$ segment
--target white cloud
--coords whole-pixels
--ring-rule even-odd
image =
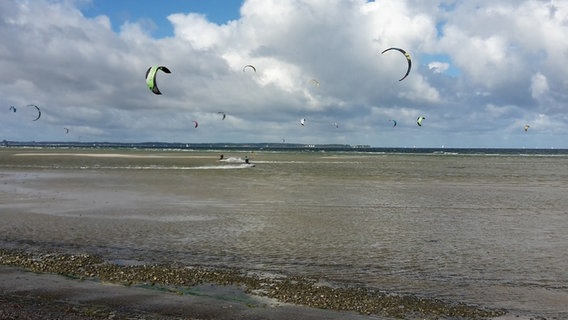
[[[190,13],[188,15],[179,13],[170,15],[168,19],[174,27],[175,33],[175,37],[188,41],[194,49],[202,50],[209,49],[224,42],[224,28],[219,26],[218,25],[207,21],[205,15]]]
[[[39,123],[22,125],[20,116],[0,118],[0,135],[9,140],[70,139],[70,135],[60,136],[62,126],[73,126],[73,133],[84,140],[113,139],[120,141],[144,140],[202,142],[229,141],[278,141],[315,143],[339,141],[354,144],[428,146],[429,140],[439,142],[449,138],[448,131],[463,136],[465,130],[456,119],[469,119],[467,146],[492,146],[511,124],[533,121],[541,138],[568,148],[566,122],[568,65],[560,62],[568,59],[568,2],[556,2],[553,9],[547,2],[533,0],[496,2],[485,0],[455,2],[448,6],[447,1],[379,0],[372,2],[361,0],[248,0],[243,3],[240,19],[219,25],[196,13],[180,12],[166,17],[174,29],[174,36],[158,39],[150,35],[152,21],[129,22],[114,31],[107,16],[84,17],[73,1],[39,0],[9,0],[0,2],[0,67],[6,76],[0,91],[0,103],[6,106],[33,103],[41,105],[44,116]],[[162,96],[153,95],[144,84],[144,71],[154,64],[167,65],[173,72],[157,76]],[[399,52],[379,53],[389,47],[402,47],[412,55],[412,71],[404,81],[397,81],[406,72],[406,60]],[[322,125],[299,129],[297,122],[302,116],[325,123],[339,121],[340,128]],[[429,114],[421,136],[411,135],[416,117],[422,113]],[[460,74],[450,76],[448,62],[424,61],[426,56],[447,56]],[[383,131],[392,117],[399,120],[396,130]],[[258,67],[255,75],[241,70],[248,63]],[[228,119],[219,122],[217,111],[227,112]],[[200,121],[199,129],[191,128],[194,118]],[[316,89],[309,81],[315,78],[321,85]]]
[[[532,76],[531,81],[531,94],[534,99],[538,99],[542,96],[548,92],[549,88],[547,78],[541,73],[537,73]]]
[[[442,73],[446,72],[449,68],[449,63],[436,61],[434,61],[430,63],[429,62],[428,67],[432,72],[437,73]]]

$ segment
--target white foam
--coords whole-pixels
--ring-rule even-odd
[[[217,165],[218,166],[203,166],[193,167],[193,169],[239,169],[250,168],[255,167],[255,165],[251,163],[241,163],[239,164]]]
[[[222,162],[231,163],[245,163],[245,160],[239,157],[230,157],[228,158],[219,160]]]

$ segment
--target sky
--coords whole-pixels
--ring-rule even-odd
[[[367,145],[375,147],[517,148],[568,148],[568,0],[374,0],[180,0],[158,1],[136,0],[8,0],[0,1],[0,68],[4,73],[0,94],[0,140],[21,141],[72,141],[222,143],[272,142]],[[154,94],[146,84],[145,72],[152,66],[166,66],[172,73],[156,72],[156,83],[162,95]],[[412,67],[407,78],[399,81],[408,68],[405,56],[396,50],[380,53],[391,47],[402,48],[411,55]],[[42,116],[36,122],[37,110],[28,105],[38,105]],[[416,125],[419,116],[425,117],[421,126]]]

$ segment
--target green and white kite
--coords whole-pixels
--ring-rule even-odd
[[[158,70],[162,70],[163,72],[168,74],[172,72],[166,67],[164,66],[151,66],[146,72],[146,83],[148,87],[154,94],[161,95],[161,93],[157,85],[156,78],[156,77]]]

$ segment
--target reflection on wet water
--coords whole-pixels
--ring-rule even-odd
[[[217,153],[141,151],[125,154],[111,152],[87,155],[70,151],[50,153],[3,151],[0,160],[0,208],[3,222],[0,228],[4,242],[31,241],[63,248],[81,248],[116,258],[226,266],[262,271],[306,274],[333,281],[436,296],[499,307],[509,307],[539,314],[566,315],[563,306],[568,305],[568,213],[568,157],[524,157],[520,156],[317,153],[235,153],[235,159],[250,155],[255,168],[246,168],[239,164],[219,162]]]

